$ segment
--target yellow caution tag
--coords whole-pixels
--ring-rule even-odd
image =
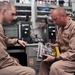
[[[56,55],[59,56],[60,56],[60,52],[58,47],[56,45],[55,49],[56,51]]]
[[[34,58],[30,58],[29,60],[29,64],[32,65],[34,64],[33,59]]]

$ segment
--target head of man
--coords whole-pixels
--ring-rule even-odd
[[[5,24],[10,24],[12,20],[15,20],[16,18],[15,14],[16,16],[16,8],[10,3],[6,1],[2,1],[4,2],[0,2],[0,23]]]
[[[67,23],[67,15],[65,9],[61,7],[58,7],[52,11],[51,16],[52,19],[54,24],[59,26],[60,27],[64,27]]]

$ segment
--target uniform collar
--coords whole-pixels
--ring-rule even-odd
[[[69,20],[64,28],[65,29],[66,29],[71,25],[72,21],[72,20],[69,16],[68,18]]]

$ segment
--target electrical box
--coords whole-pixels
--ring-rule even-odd
[[[38,75],[38,73],[40,64],[41,59],[39,57],[38,59],[37,52],[38,48],[38,44],[29,44],[29,46],[28,44],[26,48],[27,58],[27,66],[28,66],[34,69]]]

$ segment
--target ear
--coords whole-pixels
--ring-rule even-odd
[[[2,9],[1,13],[4,15],[5,15],[6,9],[4,9],[6,8]]]
[[[65,17],[67,15],[63,13],[62,12],[62,17]]]

